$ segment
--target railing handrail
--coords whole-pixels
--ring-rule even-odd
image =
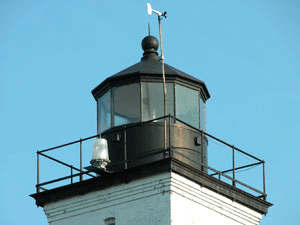
[[[94,138],[101,136],[97,134],[97,135],[86,137],[88,138],[81,139],[71,142],[61,145],[60,145],[50,148],[38,151],[37,152],[41,153],[53,150],[64,147],[66,147],[66,146],[78,143]]]
[[[262,160],[228,143],[214,136],[187,123],[169,114],[170,115],[160,117],[146,121],[140,122],[133,124],[125,125],[121,125],[114,130],[115,131],[123,130],[126,125],[126,128],[129,128],[137,126],[142,125],[166,118],[172,118],[176,121],[178,121],[191,128],[197,131],[202,133],[207,136],[223,144],[240,152],[258,161],[263,162],[265,161],[263,160]],[[49,151],[64,147],[84,141],[101,136],[102,135],[98,134],[82,139],[81,139],[71,142],[61,145],[39,151],[40,153]]]
[[[81,175],[84,174],[88,175],[94,178],[96,176],[91,175],[89,171],[85,171],[85,172],[73,174],[71,175],[59,178],[49,181],[37,184],[36,186],[38,187],[42,187],[41,186],[50,184],[54,183],[68,179],[73,178],[71,177],[76,177]]]
[[[258,161],[264,162],[264,161],[244,151],[236,147],[235,146],[228,143],[219,139],[214,136],[209,134],[204,131],[194,127],[195,126],[192,126],[181,120],[171,115],[167,115],[174,119],[180,122],[193,129],[198,131],[211,138],[212,138],[217,141],[222,143],[222,144],[226,145],[231,148],[233,148],[238,151],[252,158],[257,160]]]
[[[254,163],[238,167],[235,167],[235,171],[242,169],[244,169],[250,167],[259,165],[263,163],[264,162],[257,162],[255,163]],[[229,170],[220,171],[225,174],[226,173],[231,172],[234,170],[232,169],[227,169]],[[212,176],[217,175],[217,173],[213,173],[215,174],[209,174]]]

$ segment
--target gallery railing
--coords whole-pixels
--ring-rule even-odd
[[[266,192],[265,177],[265,161],[258,158],[228,143],[192,126],[177,118],[171,115],[167,115],[169,116],[156,118],[145,122],[121,126],[117,129],[124,131],[124,160],[123,162],[125,171],[128,168],[127,165],[131,160],[127,160],[126,145],[126,134],[127,130],[133,127],[142,125],[165,119],[168,119],[168,126],[169,142],[166,150],[163,145],[161,150],[136,157],[136,160],[153,155],[164,153],[162,158],[172,157],[174,153],[179,154],[181,157],[186,158],[192,162],[200,164],[204,168],[205,168],[209,175],[225,182],[224,179],[228,179],[230,185],[240,188],[248,189],[255,193],[256,196],[265,200],[267,196]],[[74,178],[78,178],[78,183],[87,178],[85,177],[92,178],[96,176],[91,171],[83,170],[83,148],[82,146],[83,142],[99,137],[99,135],[92,136],[65,144],[39,151],[37,151],[37,176],[36,193],[49,190],[45,186],[63,181],[70,180],[70,184],[74,182]],[[201,135],[201,140],[206,139],[209,143],[210,141],[226,146],[226,151],[230,150],[232,167],[225,170],[220,170],[211,167],[202,162],[197,162],[181,153],[175,148],[171,146],[170,137],[171,124],[175,122],[183,124]],[[70,175],[54,179],[44,182],[40,182],[40,158],[42,157],[46,158],[56,163],[64,166],[70,169]],[[79,145],[79,168],[64,162],[45,153],[56,150],[61,150],[66,147],[75,145]],[[262,164],[262,169],[261,173],[262,179],[262,191],[241,181],[236,178],[236,174],[244,170],[253,168]],[[238,153],[255,161],[253,163],[237,166],[237,161],[236,156]],[[188,151],[193,149],[184,149]],[[91,149],[89,149],[90,153]]]

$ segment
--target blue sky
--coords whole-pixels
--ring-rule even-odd
[[[11,0],[0,0],[0,138],[2,158],[0,166],[1,173],[0,194],[0,224],[10,225],[21,224],[41,225],[47,223],[43,210],[36,207],[33,199],[27,196],[35,192],[36,174],[36,151],[96,134],[96,104],[90,91],[106,78],[139,61],[142,56],[141,41],[148,31],[148,20],[151,26],[151,34],[158,37],[157,18],[146,14],[146,1],[103,1],[89,0],[85,1],[29,0],[25,1]],[[207,131],[212,134],[266,161],[266,184],[269,201],[273,203],[268,215],[263,217],[261,225],[300,224],[299,204],[300,198],[300,88],[300,1],[277,0],[231,1],[209,0],[195,1],[166,1],[151,1],[153,8],[162,11],[167,11],[168,18],[163,21],[163,34],[165,62],[205,82],[212,96],[207,103]],[[44,173],[50,173],[55,169],[49,166]]]

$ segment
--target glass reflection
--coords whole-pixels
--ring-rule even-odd
[[[163,84],[161,83],[157,83],[143,82],[142,85],[142,103],[143,121],[151,120],[160,117],[164,116],[164,103],[163,88]],[[167,111],[167,115],[169,114],[174,115],[174,85],[167,82],[166,86],[167,90],[166,101]]]
[[[111,116],[110,97],[110,91],[109,91],[106,93],[98,99],[97,103],[98,111],[98,119],[97,117],[98,125],[98,132],[99,134],[108,129],[111,128]]]
[[[181,120],[187,123],[196,128],[199,128],[199,96],[198,91],[179,85],[176,85],[176,117]]]
[[[134,83],[136,84],[131,84],[114,88],[114,96],[113,100],[114,104],[114,126],[117,126],[130,123],[139,122],[140,120],[140,87],[139,83]]]

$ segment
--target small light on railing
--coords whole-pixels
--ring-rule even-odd
[[[97,138],[94,140],[92,156],[92,160],[90,161],[91,165],[100,169],[104,169],[105,170],[107,165],[110,163],[109,157],[107,140],[102,138]]]

